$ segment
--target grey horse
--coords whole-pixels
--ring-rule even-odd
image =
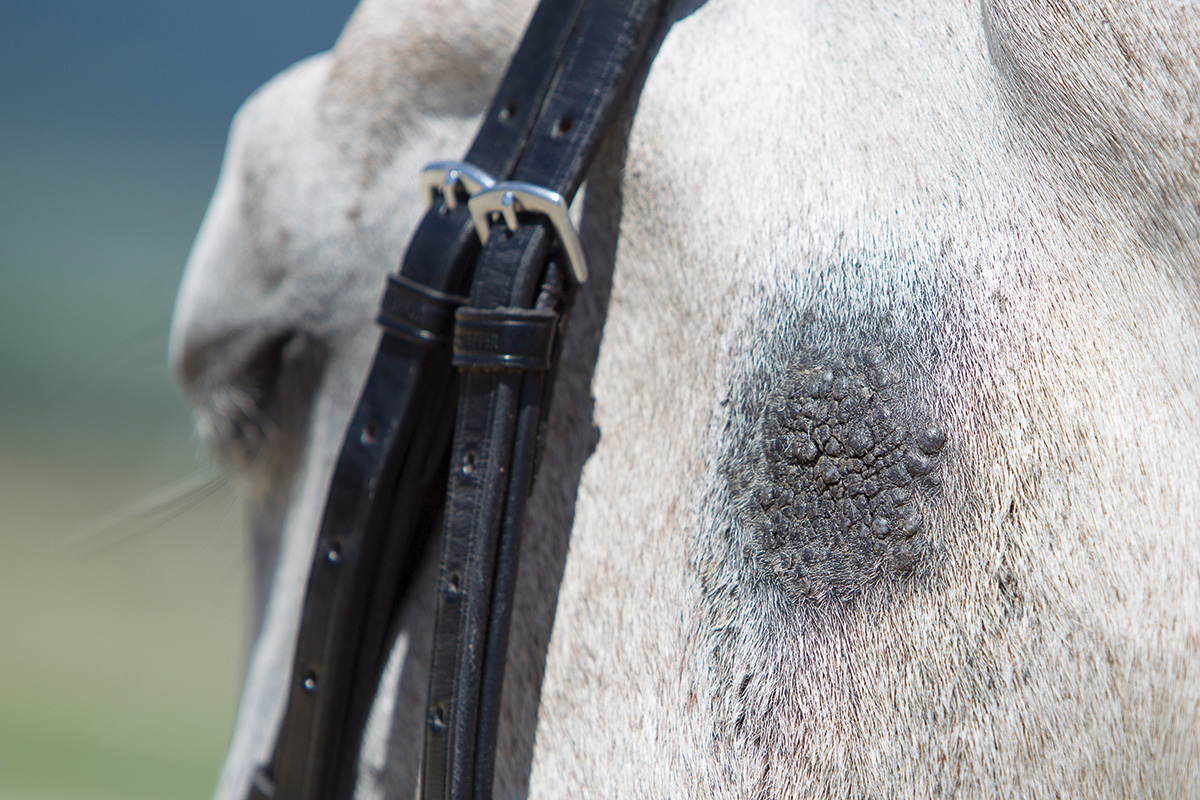
[[[1200,8],[1173,0],[983,0],[975,2],[712,0],[674,9],[645,80],[605,142],[576,213],[594,277],[582,290],[569,324],[544,457],[529,508],[505,690],[495,787],[497,797],[795,798],[872,797],[1183,797],[1200,792],[1200,199]],[[492,0],[363,0],[334,49],[294,66],[253,95],[234,120],[222,176],[188,264],[173,324],[172,363],[212,447],[241,479],[254,534],[256,634],[235,732],[216,797],[240,798],[281,714],[306,573],[333,460],[378,334],[372,322],[381,288],[422,208],[415,177],[424,162],[461,156],[529,12],[529,3]],[[431,548],[407,603],[361,750],[358,797],[411,797],[416,786],[432,623],[436,548]]]

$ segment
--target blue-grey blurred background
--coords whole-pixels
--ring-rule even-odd
[[[0,5],[0,800],[202,798],[209,794],[229,735],[245,652],[245,564],[241,512],[232,488],[213,480],[164,363],[171,305],[184,262],[216,177],[229,118],[243,99],[270,76],[299,59],[331,46],[354,5],[350,0],[211,0],[183,3],[167,0],[1,0]]]

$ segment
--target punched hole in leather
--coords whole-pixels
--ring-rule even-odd
[[[352,795],[362,731],[386,657],[385,638],[433,523],[423,509],[441,507],[447,450],[457,388],[449,347],[430,341],[447,334],[445,315],[434,308],[385,315],[384,329],[335,466],[307,586],[285,708],[268,761],[257,768],[246,796],[255,800],[321,800]],[[511,176],[525,151],[580,15],[590,0],[541,0],[464,160],[501,180]],[[454,213],[432,208],[425,214],[406,250],[399,273],[416,283],[398,291],[415,290],[417,305],[438,297],[420,287],[451,295],[468,289],[480,244],[464,204]],[[335,541],[340,555],[334,563],[322,556]],[[317,677],[312,692],[301,680],[311,670]]]
[[[514,238],[540,240],[518,271],[479,283],[487,258],[474,265],[479,243],[464,238],[463,213],[428,211],[406,253],[399,278],[389,281],[379,319],[384,332],[335,468],[307,590],[287,706],[270,763],[259,772],[249,796],[293,800],[345,799],[353,793],[358,751],[366,716],[387,654],[385,637],[408,586],[411,567],[427,539],[441,493],[429,480],[474,452],[470,475],[451,469],[447,524],[474,538],[451,519],[455,492],[466,483],[492,487],[459,505],[487,517],[489,563],[473,577],[462,572],[458,595],[448,607],[471,597],[474,635],[488,654],[471,669],[473,686],[457,686],[458,659],[437,657],[431,673],[431,709],[422,766],[423,797],[490,797],[499,705],[520,522],[536,458],[537,431],[552,375],[557,319],[529,309],[546,275],[550,232],[542,223],[524,224]],[[599,140],[658,18],[660,0],[542,0],[465,159],[499,180],[521,181],[570,200],[582,181]],[[454,448],[448,448],[453,394],[486,403],[489,396],[507,395],[498,416],[460,414]],[[448,726],[457,731],[451,742],[436,742]],[[447,629],[445,643],[453,649],[456,634]],[[460,303],[469,284],[472,305]]]

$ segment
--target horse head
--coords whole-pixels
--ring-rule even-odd
[[[722,2],[672,9],[649,62],[603,144],[575,210],[592,274],[571,312],[526,523],[502,708],[495,791],[506,796],[782,797],[995,795],[1182,796],[1193,790],[1200,757],[1200,328],[1198,154],[1200,14],[1176,3]],[[295,65],[256,93],[236,115],[220,180],[187,267],[172,331],[172,364],[210,442],[244,484],[255,543],[255,640],[219,798],[243,797],[283,710],[304,585],[332,465],[377,338],[374,307],[424,206],[415,177],[423,164],[462,153],[531,9],[492,1],[364,0],[332,51]],[[403,606],[360,754],[358,796],[411,796],[416,787],[433,621],[436,548],[428,549]]]

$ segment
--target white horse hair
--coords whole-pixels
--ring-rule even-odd
[[[573,310],[523,546],[495,784],[497,797],[1195,797],[1200,773],[1200,7],[1175,0],[983,0],[979,2],[712,0],[675,12],[625,118],[610,133],[588,181],[581,229],[596,273]],[[376,340],[374,306],[422,209],[414,178],[425,161],[461,157],[530,11],[529,0],[363,0],[333,51],[296,64],[253,96],[235,118],[223,171],[181,287],[172,336],[172,363],[215,450],[243,479],[255,541],[256,636],[235,731],[216,797],[241,798],[282,711],[307,569],[334,458]],[[412,797],[417,780],[437,555],[431,546],[407,606],[362,748],[358,797]]]

